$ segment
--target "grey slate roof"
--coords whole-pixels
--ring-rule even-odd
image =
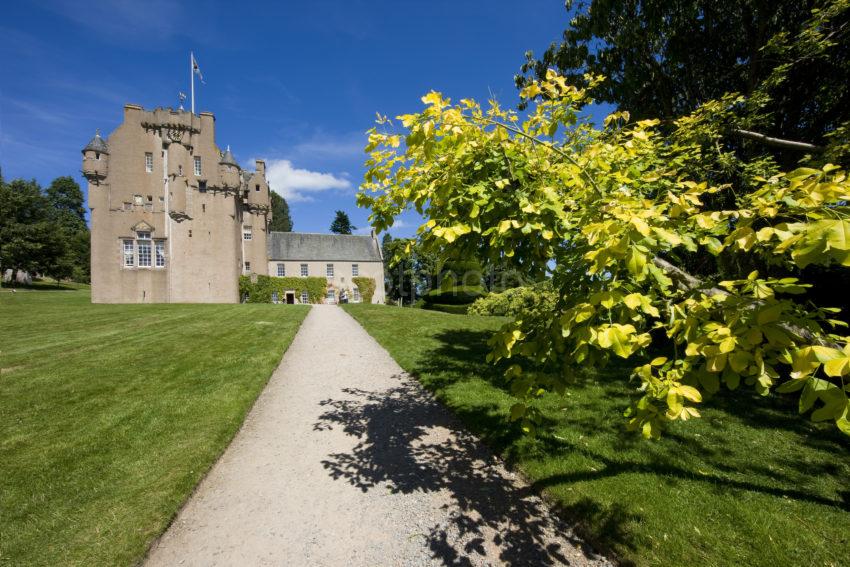
[[[87,151],[93,151],[105,154],[108,154],[108,147],[106,143],[100,135],[98,131],[95,136],[85,147],[82,151],[83,153]]]
[[[234,157],[228,145],[226,150],[222,156],[219,163],[223,165],[230,165],[234,166],[238,168],[239,166]]]
[[[272,261],[285,261],[289,260],[310,261],[346,261],[381,262],[381,255],[377,242],[369,235],[348,235],[284,232],[270,232],[267,242],[268,259]]]

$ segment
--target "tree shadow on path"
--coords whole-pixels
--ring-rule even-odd
[[[382,485],[404,494],[417,492],[442,493],[446,519],[433,525],[425,536],[433,558],[446,565],[461,566],[492,562],[515,565],[546,565],[606,563],[576,539],[569,527],[552,514],[531,488],[516,482],[486,448],[460,426],[453,416],[410,378],[399,376],[399,385],[385,390],[343,389],[345,399],[329,399],[322,402],[324,411],[313,428],[321,430],[339,427],[359,441],[351,452],[329,454],[323,465],[334,479],[347,482],[365,492]]]

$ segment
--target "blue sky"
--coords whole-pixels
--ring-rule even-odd
[[[347,211],[357,227],[367,227],[367,211],[357,209],[354,195],[363,173],[365,131],[372,126],[376,112],[392,117],[421,108],[420,97],[433,88],[455,99],[469,97],[484,100],[491,94],[513,107],[518,99],[512,80],[529,48],[539,53],[559,37],[568,20],[562,0],[383,2],[196,2],[101,0],[9,2],[0,25],[0,165],[5,178],[34,178],[45,185],[59,175],[72,175],[85,187],[80,171],[80,151],[98,128],[106,135],[120,123],[123,103],[134,102],[147,108],[178,105],[177,92],[189,92],[189,51],[194,51],[207,85],[196,84],[196,109],[215,112],[218,146],[230,145],[240,163],[259,157],[267,159],[271,186],[289,199],[296,231],[326,232],[337,208]],[[417,219],[409,217],[392,230],[397,237],[413,234]]]

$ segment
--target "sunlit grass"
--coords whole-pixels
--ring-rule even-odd
[[[264,305],[91,305],[88,290],[0,292],[0,530],[0,565],[133,565],[143,556],[149,543],[158,536],[238,429],[245,415],[271,374],[307,312],[307,307]]]

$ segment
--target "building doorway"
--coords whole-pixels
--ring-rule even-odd
[[[285,293],[285,303],[288,304],[295,304],[295,292],[293,291],[289,291]]]

